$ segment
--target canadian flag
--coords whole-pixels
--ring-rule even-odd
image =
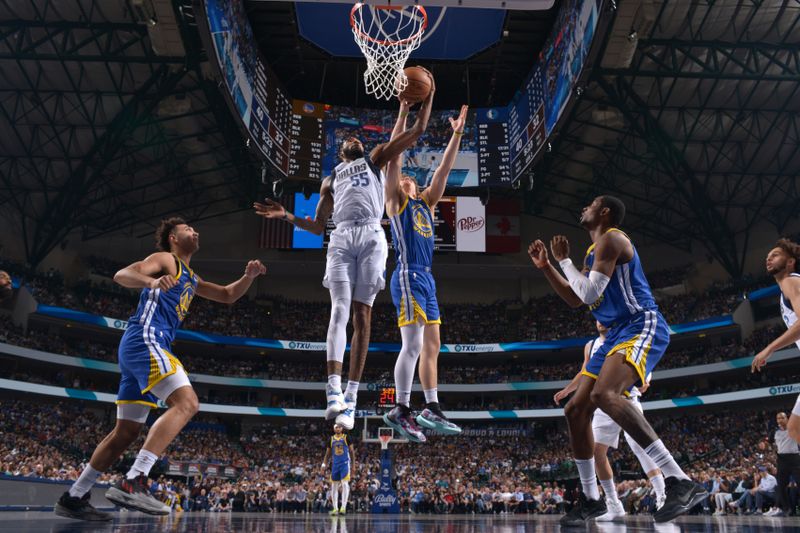
[[[520,249],[520,205],[518,199],[491,199],[486,208],[486,253],[518,253]]]

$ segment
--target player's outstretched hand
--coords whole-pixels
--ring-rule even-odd
[[[150,284],[150,289],[159,289],[163,291],[166,291],[177,285],[177,280],[174,276],[170,275],[165,275],[158,278],[152,280]]]
[[[252,260],[247,263],[245,271],[245,276],[252,279],[257,277],[266,273],[266,267],[258,260]]]
[[[279,203],[269,199],[265,199],[263,204],[258,202],[254,202],[253,207],[255,208],[256,214],[268,218],[284,218],[286,215],[286,209]]]
[[[556,393],[553,398],[554,401],[557,405],[571,393],[571,391],[566,388],[564,388]]]
[[[449,119],[452,128],[454,132],[463,133],[465,124],[466,117],[468,109],[468,105],[462,105],[459,116],[454,120],[451,116]]]
[[[769,349],[764,349],[755,356],[751,364],[751,373],[760,372],[761,368],[765,366],[769,357],[773,354]]]
[[[536,267],[540,269],[546,268],[549,264],[549,259],[546,247],[541,240],[537,240],[529,245],[528,253]]]
[[[551,251],[555,260],[559,262],[569,257],[570,252],[569,243],[567,237],[560,235],[556,235],[551,239],[550,246]]]

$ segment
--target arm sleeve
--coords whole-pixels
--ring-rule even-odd
[[[599,272],[595,271],[590,272],[588,278],[581,273],[577,269],[569,258],[559,261],[559,264],[572,289],[584,304],[590,305],[596,302],[602,294],[609,282],[609,277]]]

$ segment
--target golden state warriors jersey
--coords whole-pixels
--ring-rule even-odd
[[[424,200],[408,198],[399,213],[390,219],[394,244],[397,258],[398,268],[406,268],[410,266],[431,267],[432,263],[434,246],[434,230],[432,210]]]
[[[347,440],[347,436],[343,434],[340,436],[335,435],[331,437],[330,445],[331,449],[332,465],[333,466],[349,463],[350,459],[349,452],[349,446]]]
[[[197,277],[189,267],[176,256],[174,256],[178,267],[177,284],[166,292],[159,289],[144,288],[141,292],[140,299],[136,312],[129,318],[129,325],[136,324],[148,329],[153,328],[168,344],[174,340],[175,333],[186,316],[195,293],[198,281]]]
[[[609,328],[628,321],[632,317],[646,310],[654,310],[658,309],[643,270],[636,248],[632,245],[633,249],[633,257],[629,262],[622,264],[617,264],[608,284],[603,293],[597,301],[589,307],[594,316],[600,323]],[[586,252],[585,265],[590,269],[594,262],[594,252],[595,246],[593,243]],[[607,231],[621,231],[613,228]]]

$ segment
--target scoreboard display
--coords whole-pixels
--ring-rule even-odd
[[[396,391],[394,387],[390,386],[380,386],[377,390],[378,394],[377,411],[378,414],[392,409],[396,403]]]
[[[510,144],[511,173],[515,178],[520,176],[528,170],[535,157],[546,141],[544,94],[542,69],[538,66],[532,73],[521,90],[517,93],[508,110],[508,129]]]
[[[287,176],[289,171],[290,133],[292,110],[291,102],[284,88],[259,51],[241,0],[204,0],[206,18],[197,18],[201,23],[207,23],[209,36],[215,52],[218,74],[225,82],[229,98],[229,103],[249,135],[249,140],[280,176]]]
[[[508,108],[487,108],[476,110],[476,123],[478,144],[480,185],[488,185],[509,186],[512,181],[512,177],[510,161],[508,124]]]
[[[291,131],[291,143],[289,169],[288,175],[289,179],[305,179],[322,180],[322,161],[325,150],[324,143],[324,108],[322,104],[298,100],[294,100],[292,106]]]

